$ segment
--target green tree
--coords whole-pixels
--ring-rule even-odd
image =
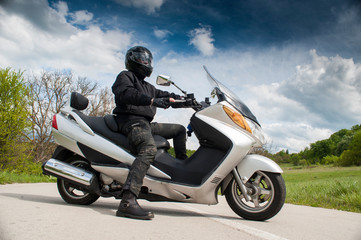
[[[361,155],[359,156],[358,150],[361,149],[361,140],[356,136],[361,130],[361,125],[353,125],[350,130],[346,129],[342,129],[335,133],[331,135],[329,139],[320,140],[310,144],[310,147],[307,147],[303,150],[296,154],[290,154],[290,161],[295,165],[299,165],[302,159],[307,161],[307,164],[331,164],[347,166],[350,165],[361,165]],[[286,151],[273,154],[272,158],[279,161],[284,158],[288,155]]]
[[[311,149],[313,157],[313,162],[311,163],[322,163],[321,160],[325,157],[331,154],[331,143],[329,139],[325,139],[327,140],[321,140],[311,144]]]
[[[338,165],[345,166],[357,165],[361,165],[361,131],[357,131],[352,139],[352,140],[349,145],[348,149],[344,151],[341,155]]]
[[[0,169],[13,168],[19,161],[23,161],[27,157],[23,154],[28,150],[23,140],[25,131],[29,126],[28,120],[27,122],[29,101],[29,93],[28,89],[24,83],[23,73],[19,71],[17,72],[10,69],[12,68],[0,68]]]
[[[280,163],[285,163],[290,162],[290,156],[288,150],[289,149],[285,150],[284,149],[279,152],[273,155],[273,157],[272,157],[275,162]]]

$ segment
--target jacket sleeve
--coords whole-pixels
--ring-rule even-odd
[[[112,92],[114,93],[116,102],[123,104],[129,104],[137,106],[143,106],[150,105],[151,103],[151,97],[144,94],[138,91],[135,87],[133,82],[128,74],[120,73],[112,87]]]
[[[166,91],[161,91],[163,90],[156,89],[156,97],[159,98],[168,97],[176,99],[180,99],[181,97],[181,96],[174,93],[170,93]]]

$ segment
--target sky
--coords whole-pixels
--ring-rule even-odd
[[[268,0],[86,0],[55,1],[51,0],[0,0],[0,68],[10,67],[33,74],[43,71],[70,71],[74,74],[96,82],[103,87],[111,87],[118,73],[124,69],[124,55],[131,46],[141,45],[147,47],[154,55],[154,71],[148,81],[154,85],[157,74],[168,75],[184,90],[195,95],[199,101],[210,96],[211,89],[202,66],[205,65],[215,78],[227,86],[247,104],[262,126],[267,137],[267,149],[273,152],[287,149],[291,152],[299,152],[313,142],[327,138],[333,133],[344,128],[348,129],[361,122],[361,2],[357,0],[306,0],[300,1]],[[180,123],[187,126],[193,112],[189,109],[158,110],[155,121]],[[190,149],[197,149],[197,140],[192,136],[186,145]],[[157,87],[163,90],[179,93],[175,87]]]

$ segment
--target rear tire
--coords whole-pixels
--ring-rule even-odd
[[[229,205],[234,212],[243,218],[250,220],[263,221],[271,218],[277,214],[281,209],[284,203],[286,195],[286,189],[284,181],[280,173],[274,173],[257,171],[249,180],[246,184],[251,199],[248,203],[239,189],[237,182],[233,179],[229,184],[225,191],[225,196]]]
[[[60,194],[64,201],[70,204],[87,205],[89,205],[95,202],[100,196],[96,194],[92,193],[90,193],[85,189],[72,183],[66,181],[58,178],[57,181],[57,185],[59,194]],[[91,171],[91,168],[89,163],[84,159],[78,156],[74,156],[70,158],[65,161],[69,164],[72,165]]]

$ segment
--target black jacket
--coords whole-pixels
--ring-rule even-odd
[[[153,120],[154,116],[156,113],[156,107],[150,106],[152,97],[153,98],[171,97],[179,100],[180,96],[173,93],[171,93],[157,89],[151,84],[145,81],[134,73],[130,71],[122,71],[117,77],[115,82],[112,87],[112,92],[114,93],[115,97],[116,108],[113,110],[113,114],[116,114],[118,118],[122,119],[122,123],[135,118],[146,118],[149,122]]]

